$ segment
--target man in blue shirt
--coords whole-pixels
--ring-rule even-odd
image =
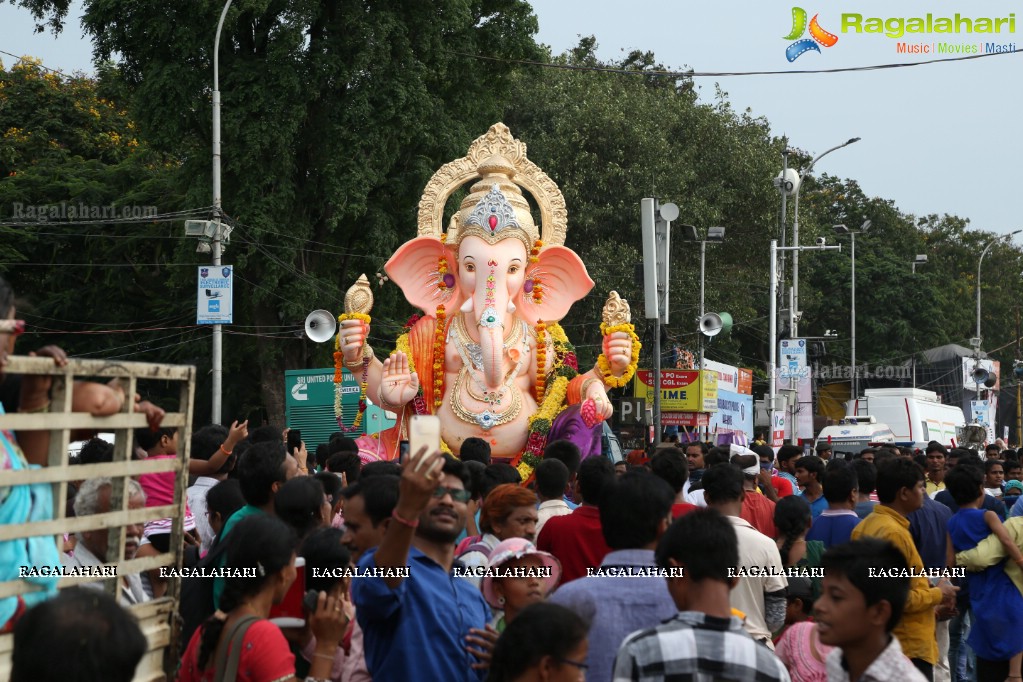
[[[454,540],[467,522],[468,472],[463,464],[438,452],[428,454],[424,448],[403,465],[398,501],[379,547],[366,553],[359,563],[360,572],[376,570],[384,575],[364,576],[353,579],[352,594],[357,620],[364,633],[366,665],[374,680],[453,680],[476,682],[484,677],[486,664],[476,660],[490,651],[497,634],[486,626],[492,614],[481,593],[470,582],[454,575]]]
[[[851,465],[842,460],[833,460],[828,466],[823,479],[823,497],[828,506],[814,522],[806,536],[806,541],[821,540],[826,548],[848,542],[852,531],[861,520],[855,510],[857,498],[858,482],[856,472]]]
[[[550,598],[550,602],[568,607],[590,623],[587,679],[610,680],[617,650],[623,639],[636,630],[653,627],[678,613],[665,580],[657,570],[654,553],[658,541],[668,528],[675,494],[670,486],[659,477],[642,472],[631,472],[615,479],[603,489],[599,506],[602,535],[612,551],[605,556],[599,568],[591,569],[592,575],[563,584]]]
[[[815,456],[804,456],[795,461],[795,476],[798,484],[803,490],[803,497],[810,506],[814,522],[828,507],[828,503],[823,494],[821,482],[825,468],[824,461]]]

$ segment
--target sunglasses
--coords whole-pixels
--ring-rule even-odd
[[[433,491],[433,498],[442,498],[449,493],[454,501],[464,503],[468,501],[471,497],[471,491],[464,489],[449,488],[441,486],[437,488]]]
[[[26,324],[24,320],[0,320],[0,334],[9,334],[14,336],[18,336],[25,332]]]

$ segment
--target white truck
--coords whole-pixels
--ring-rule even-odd
[[[821,443],[829,443],[832,447],[832,452],[836,455],[843,455],[847,453],[855,455],[866,448],[879,445],[894,444],[896,440],[895,435],[887,424],[880,422],[872,416],[863,416],[851,415],[841,419],[838,423],[824,427],[818,436],[815,446]]]
[[[898,445],[923,449],[931,441],[937,441],[946,447],[952,447],[957,437],[957,428],[961,428],[966,422],[962,409],[958,406],[942,404],[936,392],[913,388],[866,389],[862,398],[847,402],[847,415],[869,415],[889,426],[893,432]]]

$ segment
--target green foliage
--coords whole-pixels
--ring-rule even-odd
[[[227,338],[224,352],[246,370],[231,377],[235,409],[262,402],[276,421],[283,417],[283,370],[330,364],[330,350],[279,332],[282,326],[295,327],[314,307],[340,311],[344,291],[362,271],[372,276],[399,245],[414,235],[418,194],[438,165],[462,155],[470,142],[499,118],[511,67],[503,63],[469,59],[454,50],[515,59],[536,58],[536,22],[529,5],[521,0],[443,0],[436,2],[365,3],[354,0],[236,0],[227,14],[220,43],[219,86],[222,98],[223,207],[236,224],[225,262],[234,264],[239,277],[235,324],[257,326],[260,336]],[[116,89],[131,95],[130,111],[151,148],[182,160],[175,177],[177,197],[188,207],[209,206],[213,42],[223,2],[170,3],[154,0],[87,0],[83,21],[100,60],[119,55]],[[410,311],[393,286],[381,290],[374,313],[374,344],[387,349]],[[21,4],[56,27],[67,7],[52,0],[21,0]],[[194,291],[194,269],[181,267],[165,276],[165,293]],[[193,242],[180,242],[173,257],[178,263],[197,263]]]
[[[419,195],[432,173],[500,119],[528,146],[530,158],[561,186],[569,209],[568,245],[580,254],[597,286],[563,321],[584,371],[597,359],[600,311],[611,289],[630,301],[649,365],[652,337],[633,267],[641,261],[639,199],[652,195],[681,207],[672,245],[670,341],[695,352],[698,345],[699,245],[682,241],[678,225],[725,226],[727,242],[707,245],[706,310],[733,314],[733,334],[712,340],[707,357],[761,371],[767,356],[768,243],[778,236],[779,195],[770,182],[780,169],[784,141],[773,138],[767,121],[733,110],[721,90],[711,102],[699,101],[691,79],[663,79],[654,54],[637,49],[617,62],[599,61],[592,36],[564,55],[548,55],[535,42],[536,20],[525,0],[447,0],[369,4],[352,0],[236,0],[227,14],[220,45],[219,87],[222,100],[223,208],[235,228],[223,262],[236,265],[235,323],[225,339],[225,420],[263,406],[274,421],[283,418],[283,370],[330,365],[330,350],[293,334],[312,308],[341,312],[343,293],[361,272],[369,275],[376,297],[371,343],[385,353],[412,311],[394,285],[378,286],[376,274],[398,246],[414,236]],[[209,263],[182,234],[181,221],[28,226],[11,217],[14,205],[155,206],[161,214],[194,209],[207,216],[211,202],[212,39],[222,6],[218,0],[176,4],[149,0],[87,0],[83,25],[94,41],[99,76],[61,80],[29,60],[0,73],[0,248],[0,270],[34,303],[36,328],[127,333],[29,337],[32,342],[59,342],[76,353],[198,364],[200,415],[208,402],[209,336],[194,326],[195,265]],[[874,223],[857,241],[858,360],[899,363],[918,350],[973,336],[977,258],[994,235],[973,230],[958,216],[907,216],[891,200],[866,196],[855,180],[810,177],[801,193],[801,242],[832,235],[831,225]],[[805,255],[801,260],[802,333],[811,337],[836,328],[844,337],[829,344],[826,362],[847,360],[850,259],[847,251]],[[1023,252],[1000,242],[986,256],[984,271],[984,347],[996,350],[1012,342]],[[67,0],[16,0],[43,26],[59,31],[67,10]],[[613,67],[631,74],[541,68],[469,58],[472,53],[514,60],[550,60],[567,67]],[[910,275],[909,264],[917,252],[930,259]],[[805,168],[810,158],[789,159],[792,166]]]
[[[639,204],[642,197],[655,196],[678,203],[681,213],[675,225],[696,224],[702,234],[711,225],[727,226],[727,243],[708,246],[706,311],[729,311],[737,321],[755,319],[766,302],[765,277],[758,276],[756,264],[765,261],[770,228],[776,222],[775,193],[769,184],[777,163],[777,144],[771,140],[766,121],[734,112],[723,98],[712,104],[699,103],[688,78],[676,82],[642,73],[663,68],[650,53],[634,52],[618,63],[602,63],[595,57],[596,41],[590,36],[569,53],[553,60],[571,66],[602,66],[636,71],[636,76],[548,69],[524,69],[517,75],[516,90],[504,117],[514,133],[529,144],[530,158],[560,184],[570,210],[568,245],[580,253],[596,283],[594,293],[571,310],[565,326],[579,346],[581,366],[589,366],[598,353],[599,333],[595,324],[608,291],[614,289],[630,300],[639,331],[644,331],[642,289],[633,283],[633,266],[641,261]],[[697,347],[696,321],[699,316],[699,244],[683,243],[676,227],[672,248],[670,337],[695,351]],[[742,356],[756,356],[763,341],[740,327],[731,338],[716,340],[711,356],[745,365],[752,363]],[[652,362],[647,351],[642,362]],[[750,295],[762,288],[763,296]]]

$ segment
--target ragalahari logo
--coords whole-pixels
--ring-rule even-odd
[[[792,7],[792,31],[783,39],[796,41],[787,47],[785,53],[788,61],[793,62],[803,54],[811,50],[821,52],[819,45],[826,47],[833,47],[838,41],[838,37],[820,27],[816,13],[810,21],[808,29],[811,38],[800,38],[807,30],[807,12],[799,7]]]

